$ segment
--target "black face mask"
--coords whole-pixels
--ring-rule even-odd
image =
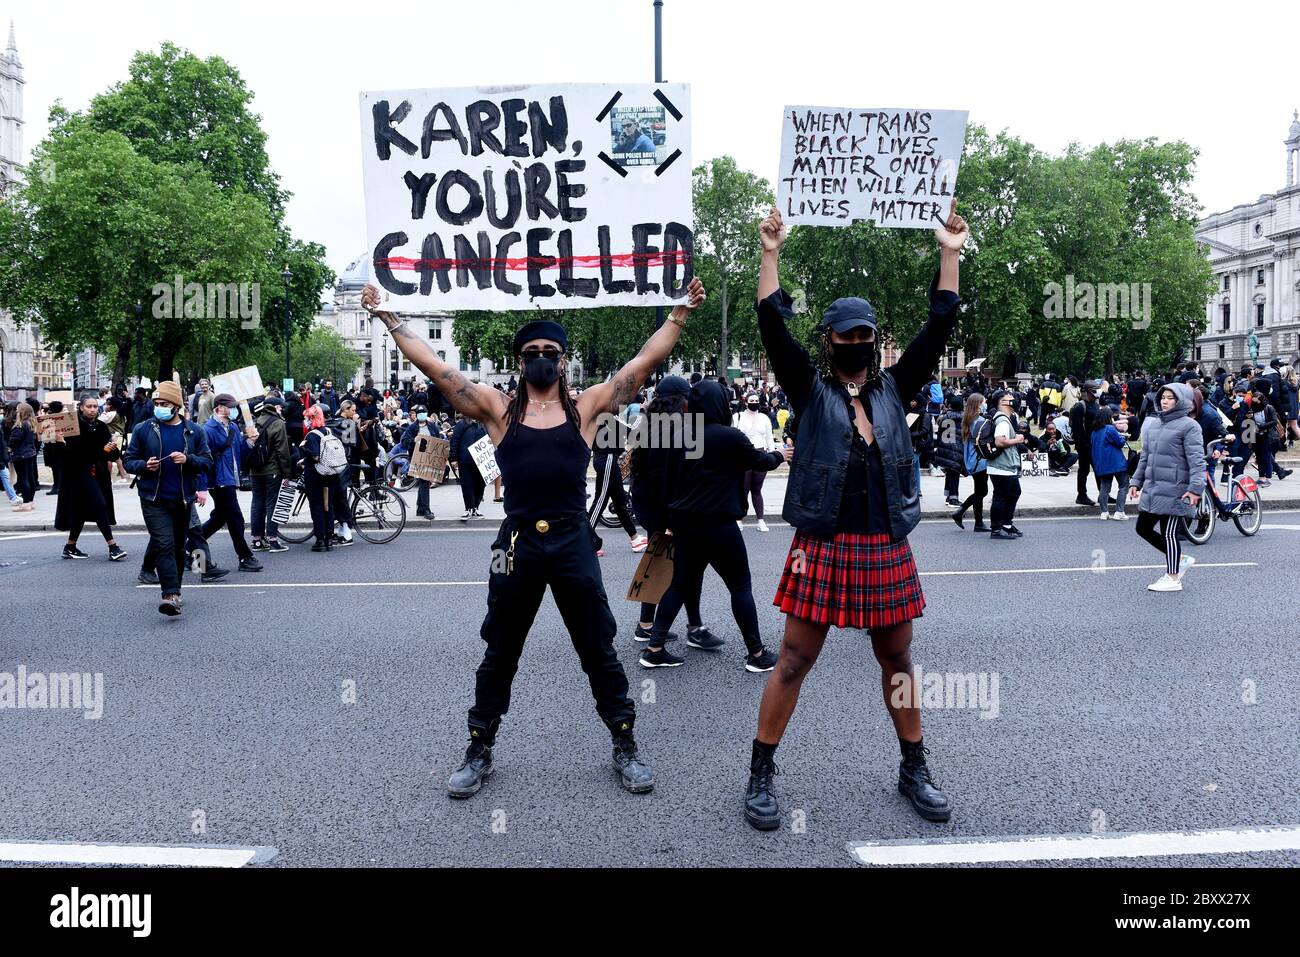
[[[831,343],[831,349],[832,359],[836,367],[848,375],[856,375],[866,368],[870,363],[875,351],[875,342],[852,342],[850,343]]]
[[[555,382],[559,376],[559,358],[548,358],[544,356],[525,359],[523,377],[528,383],[538,386],[547,386]]]

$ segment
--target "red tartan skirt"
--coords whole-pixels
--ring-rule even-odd
[[[887,534],[838,533],[831,540],[817,539],[797,530],[773,603],[785,613],[820,624],[827,624],[842,628],[868,629],[904,623],[921,616],[926,605],[912,552],[907,540],[895,541]]]

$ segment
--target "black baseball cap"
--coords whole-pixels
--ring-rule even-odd
[[[823,315],[821,325],[826,328],[839,333],[843,333],[855,328],[866,326],[874,330],[877,326],[877,319],[874,309],[867,300],[856,297],[845,297],[833,302]]]

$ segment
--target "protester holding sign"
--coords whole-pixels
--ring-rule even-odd
[[[652,540],[657,535],[667,535],[669,526],[669,503],[668,474],[672,461],[683,456],[683,449],[660,447],[659,443],[636,443],[631,456],[631,503],[637,520]],[[669,434],[684,434],[683,420],[687,412],[690,386],[685,378],[666,375],[655,388],[653,398],[645,412],[648,423],[657,424]],[[688,642],[697,647],[714,647],[717,640],[702,624],[699,592],[678,599],[671,583],[659,602],[673,601],[679,608],[684,603],[688,622]],[[639,622],[633,636],[637,642],[650,642],[658,603],[642,600]],[[670,631],[661,635],[664,641],[673,640],[678,636]]]
[[[379,289],[367,284],[361,304],[383,323],[404,355],[465,415],[483,423],[495,447],[506,491],[505,518],[493,547],[487,614],[480,632],[488,648],[477,673],[475,701],[468,718],[470,741],[465,760],[449,779],[448,792],[453,797],[473,796],[493,769],[492,750],[501,718],[508,711],[510,690],[524,644],[548,584],[590,681],[598,712],[614,738],[614,767],[624,788],[635,793],[651,791],[655,778],[653,769],[639,757],[633,734],[635,711],[626,676],[612,645],[616,630],[595,552],[595,536],[585,516],[586,470],[602,414],[613,413],[630,401],[656,366],[668,358],[691,311],[704,301],[704,287],[697,278],[689,286],[688,297],[612,380],[587,389],[575,400],[570,398],[566,370],[567,333],[558,323],[544,319],[527,322],[515,335],[512,347],[523,377],[513,401],[488,385],[471,382],[392,312],[381,311]]]
[[[746,647],[743,667],[754,674],[773,670],[777,659],[762,643],[747,552],[738,521],[746,509],[746,476],[752,472],[768,473],[790,459],[792,452],[757,448],[745,432],[731,425],[733,415],[721,384],[706,379],[690,389],[690,412],[703,417],[702,454],[694,458],[673,456],[668,469],[668,518],[675,544],[673,585],[675,596],[666,595],[657,607],[651,641],[639,662],[644,668],[681,666],[683,659],[665,650],[666,635],[685,599],[698,603],[706,568],[713,567],[728,589],[733,615]],[[711,635],[706,642],[697,632],[688,634],[687,645],[705,650],[719,651],[724,641]]]
[[[458,463],[458,473],[465,511],[461,518],[462,522],[484,517],[479,510],[485,490],[486,484],[475,459],[475,445],[481,441],[488,441],[486,431],[480,422],[458,415],[458,420],[453,430],[450,441],[450,457]]]
[[[83,397],[77,409],[80,418],[78,435],[65,438],[59,434],[54,443],[63,449],[63,473],[55,515],[55,528],[70,533],[62,554],[64,559],[83,559],[89,557],[76,547],[79,537],[86,521],[95,523],[106,543],[110,561],[120,561],[128,554],[115,542],[112,526],[115,522],[111,479],[112,463],[121,457],[120,449],[111,439],[107,426],[98,421],[98,404],[94,396]]]
[[[212,414],[203,425],[214,462],[209,470],[208,484],[213,503],[212,514],[202,527],[201,536],[210,543],[216,531],[226,527],[238,557],[238,567],[241,572],[260,573],[264,568],[254,555],[245,537],[245,521],[237,495],[244,456],[256,440],[256,429],[249,423],[245,423],[245,432],[237,428],[230,419],[239,416],[239,405],[234,396],[224,393],[214,397]]]
[[[947,820],[951,812],[946,795],[932,782],[925,758],[917,690],[911,669],[912,620],[921,614],[925,603],[907,536],[920,520],[919,492],[904,405],[922,386],[943,355],[957,320],[959,257],[969,232],[954,200],[946,222],[934,231],[940,248],[940,267],[930,289],[930,319],[893,367],[881,369],[881,347],[874,310],[864,298],[836,299],[818,324],[820,347],[815,365],[787,328],[793,302],[778,281],[778,256],[786,234],[778,209],[761,224],[762,255],[757,296],[759,332],[770,363],[798,418],[799,430],[782,517],[797,529],[774,602],[788,615],[778,666],[765,685],[744,805],[746,818],[756,829],[778,828],[781,818],[773,785],[774,755],[795,707],[802,681],[819,655],[830,627],[868,629],[882,672],[886,701],[902,750],[898,788],[928,820]]]

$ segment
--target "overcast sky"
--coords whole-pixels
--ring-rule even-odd
[[[729,152],[745,167],[774,182],[779,156],[781,110],[785,104],[967,109],[973,122],[1008,131],[1046,150],[1142,136],[1186,140],[1200,150],[1195,189],[1205,212],[1221,211],[1285,185],[1284,139],[1300,94],[1294,49],[1300,13],[1292,3],[1254,7],[1194,2],[1046,3],[979,2],[869,3],[859,0],[664,0],[664,79],[692,84],[693,161]],[[268,132],[270,160],[293,197],[287,215],[296,236],[323,243],[336,271],[365,249],[358,108],[360,90],[540,82],[648,82],[653,80],[653,6],[651,0],[570,0],[562,4],[501,0],[393,4],[225,0],[220,3],[133,2],[124,4],[67,0],[60,4],[0,0],[0,17],[13,17],[26,78],[26,149],[46,135],[48,109],[57,98],[75,110],[125,76],[132,52],[170,40],[200,56],[221,55],[241,71]]]

